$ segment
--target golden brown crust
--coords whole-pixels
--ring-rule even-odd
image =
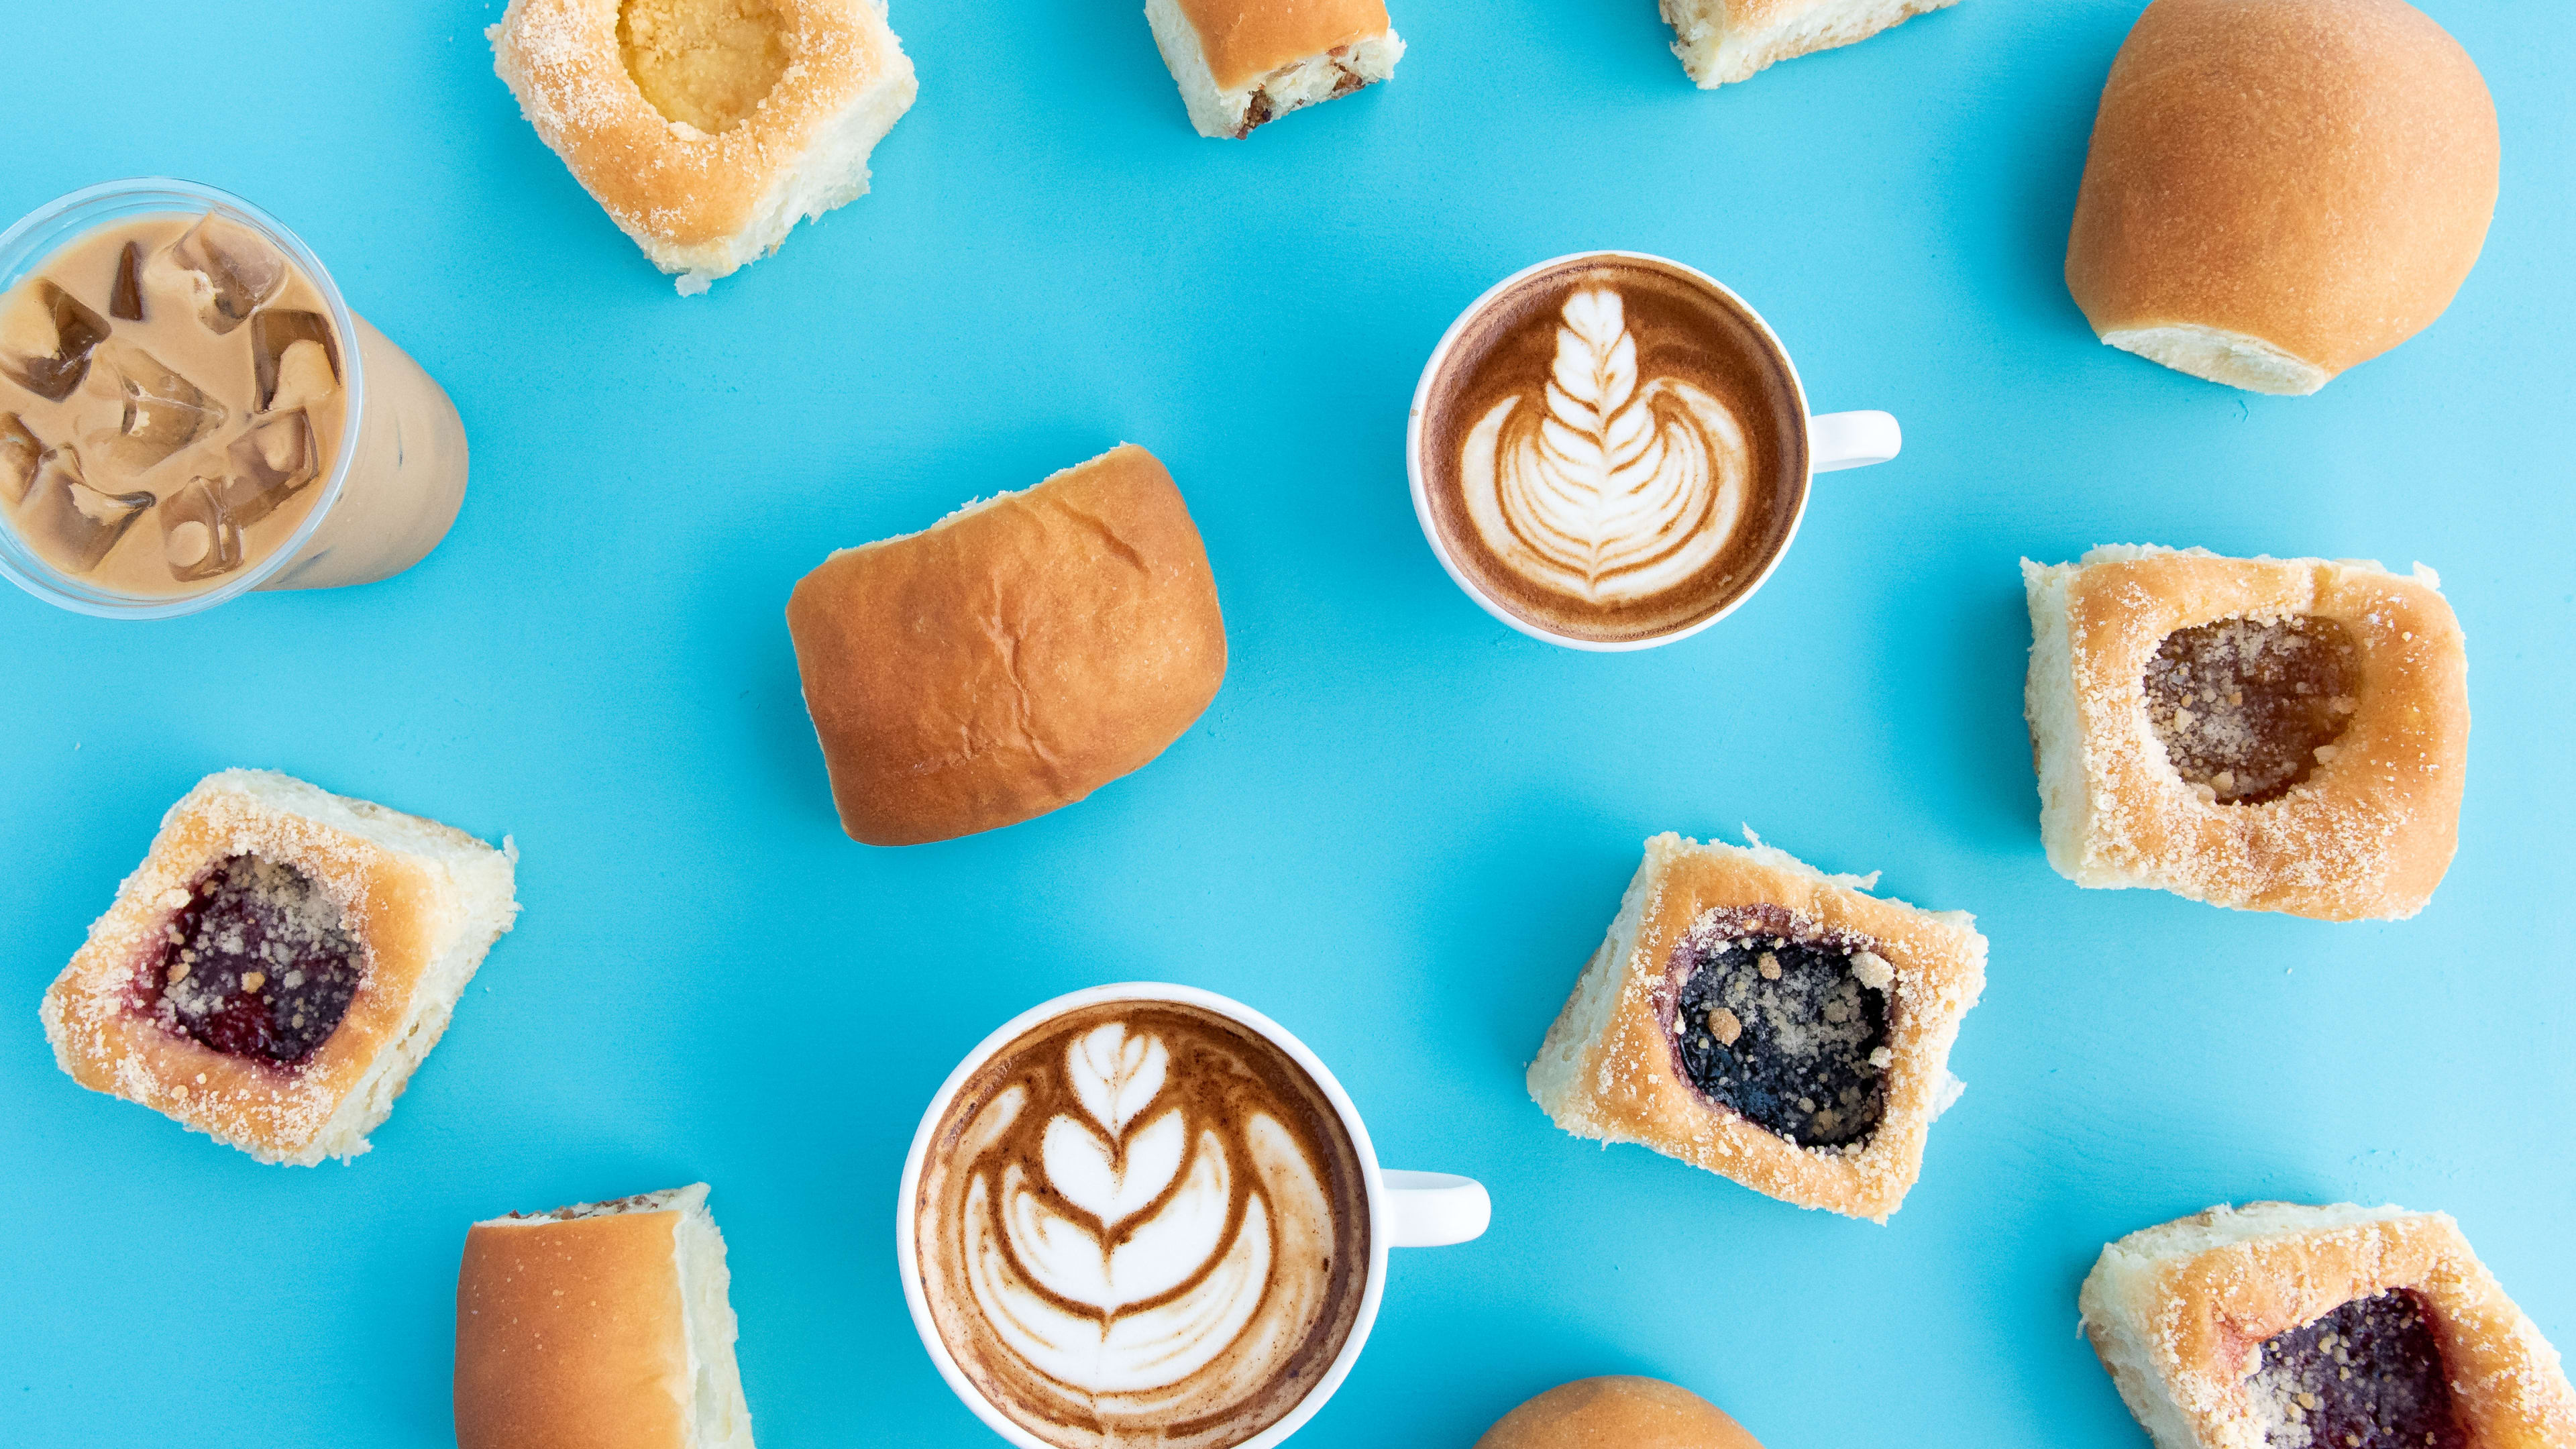
[[[1664,1381],[1640,1376],[1610,1376],[1573,1381],[1548,1390],[1511,1410],[1478,1440],[1475,1449],[1762,1449],[1758,1442],[1729,1416],[1690,1391]]]
[[[1389,31],[1392,22],[1382,0],[1178,0],[1179,7],[1198,35],[1202,52],[1219,90],[1238,91],[1274,70]]]
[[[786,612],[806,693],[844,827],[854,839],[881,845],[923,843],[999,828],[1067,805],[1153,760],[1197,719],[1221,684],[1227,659],[1222,618],[1201,539],[1167,470],[1144,448],[1124,445],[1023,492],[967,509],[927,531],[838,553],[797,584]]]
[[[2250,1239],[2216,1247],[2159,1267],[2151,1291],[2156,1305],[2148,1352],[2178,1406],[2205,1443],[2234,1442],[2230,1426],[2251,1418],[2243,1386],[2261,1364],[2261,1346],[2273,1337],[2317,1321],[2346,1303],[2398,1289],[2412,1290],[2424,1305],[2474,1449],[2562,1449],[2576,1442],[2576,1397],[2550,1349],[2494,1279],[2447,1214],[2397,1216]],[[2088,1315],[2087,1332],[2108,1361],[2105,1324]]]
[[[268,1161],[313,1162],[322,1154],[317,1138],[376,1061],[400,1039],[429,969],[455,927],[449,887],[432,867],[347,831],[282,809],[225,784],[219,775],[201,784],[170,811],[148,854],[44,998],[43,1015],[61,1066],[83,1086],[137,1103]],[[245,854],[298,868],[343,910],[346,927],[364,951],[364,974],[339,1026],[310,1057],[292,1067],[222,1053],[164,1028],[137,1002],[137,973],[160,957],[166,928],[201,873],[229,856]],[[473,838],[421,820],[417,823],[464,841]]]
[[[2499,145],[2495,109],[2473,61],[2435,22],[2401,0],[2154,0],[2112,64],[2077,201],[2066,265],[2068,288],[2098,333],[2194,324],[2255,337],[2333,374],[2377,355],[2429,325],[2446,307],[2478,257],[2497,196]]]
[[[1918,1178],[1926,1136],[1950,1081],[1946,1063],[1963,1017],[1983,990],[1986,943],[1963,913],[1935,913],[1861,892],[1788,862],[1776,863],[1730,847],[1702,846],[1669,834],[1650,841],[1638,884],[1646,903],[1635,941],[1618,970],[1617,999],[1607,1027],[1582,1051],[1574,1091],[1549,1109],[1561,1128],[1610,1141],[1633,1141],[1796,1205],[1884,1221]],[[1669,957],[1702,915],[1714,909],[1760,905],[1784,907],[1803,928],[1862,936],[1892,968],[1884,1111],[1879,1126],[1858,1152],[1794,1145],[1702,1095],[1676,1066],[1662,997]],[[1551,1048],[1572,1028],[1573,1001],[1549,1032]]]
[[[2076,702],[2093,811],[2085,862],[2212,904],[2336,920],[2411,916],[2430,898],[2454,855],[2469,722],[2464,642],[2452,611],[2433,585],[2368,567],[2320,560],[2245,560],[2168,552],[2144,558],[2086,565],[2069,586],[2068,605]],[[2145,709],[2143,677],[2158,646],[2173,631],[2233,617],[2276,618],[2308,614],[2341,622],[2361,652],[2361,684],[2354,715],[2331,758],[2279,799],[2252,805],[2203,801],[2168,763]]]
[[[683,1449],[689,1442],[685,1408],[692,1387],[675,1234],[682,1213],[676,1210],[479,1224],[469,1231],[458,1280],[453,1416],[459,1449]]]
[[[790,65],[776,86],[744,123],[714,136],[666,117],[648,101],[625,65],[618,40],[619,0],[514,0],[492,34],[498,72],[511,86],[532,126],[623,230],[682,249],[716,248],[748,226],[813,144],[865,90],[897,72],[909,77],[909,63],[879,9],[865,0],[773,0]]]

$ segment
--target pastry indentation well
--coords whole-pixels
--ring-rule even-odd
[[[2359,649],[2342,623],[2314,615],[2274,619],[2230,618],[2174,631],[2161,642],[2142,679],[2148,720],[2177,774],[2206,800],[2225,804],[2258,804],[2280,798],[2330,760],[2356,712],[2361,673]]]
[[[199,877],[165,926],[161,946],[138,967],[137,991],[142,1007],[167,1030],[191,1037],[218,1052],[284,1066],[302,1063],[325,1043],[344,1018],[364,973],[364,949],[353,936],[339,904],[295,866],[238,854],[221,860]]]
[[[1703,915],[1675,950],[1670,969],[1672,1012],[1667,1022],[1680,1070],[1704,1097],[1795,1145],[1861,1150],[1885,1115],[1892,969],[1866,939],[1815,928],[1777,907],[1715,909]]]
[[[647,101],[665,117],[709,134],[720,134],[744,123],[773,90],[789,64],[784,22],[773,0],[623,0],[617,30],[621,59]]]
[[[2274,1337],[2262,1344],[2260,1367],[2247,1382],[2251,1402],[2271,1449],[2334,1449],[2356,1445],[2371,1449],[2466,1449],[2469,1440],[2457,1414],[2440,1349],[2421,1300],[2411,1291],[2398,1289],[2347,1302],[2317,1321]]]

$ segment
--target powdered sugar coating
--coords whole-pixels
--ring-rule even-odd
[[[1603,945],[1588,964],[1527,1072],[1531,1095],[1564,1131],[1606,1142],[1635,1142],[1794,1204],[1885,1221],[1918,1176],[1930,1123],[1958,1094],[1946,1063],[1962,1019],[1983,989],[1986,943],[1966,913],[1926,911],[1856,889],[1875,878],[1828,875],[1756,840],[1748,847],[1690,841],[1669,833],[1652,839]],[[1773,906],[1815,931],[1848,933],[1874,943],[1868,953],[1887,969],[1889,1028],[1882,1071],[1886,1103],[1879,1125],[1859,1152],[1791,1143],[1702,1095],[1677,1067],[1670,1033],[1666,967],[1673,950],[1711,910]]]
[[[2458,626],[2427,570],[2403,579],[2372,564],[2322,560],[2224,559],[2198,550],[2096,549],[2080,564],[2046,567],[2024,561],[2035,634],[2026,703],[2035,746],[2049,859],[2059,872],[2091,888],[2155,887],[2215,904],[2340,920],[2411,916],[2428,900],[2454,852],[2468,725],[2464,652]],[[2332,620],[2348,633],[2359,656],[2360,679],[2349,724],[2306,778],[2262,804],[2228,804],[2177,772],[2153,726],[2144,684],[2158,646],[2177,631],[2229,619],[2279,620],[2295,616]]]
[[[40,1012],[60,1065],[85,1086],[134,1101],[267,1161],[309,1164],[367,1151],[366,1133],[383,1120],[410,1072],[443,1032],[451,1007],[490,945],[512,922],[512,849],[494,850],[460,831],[268,772],[235,770],[207,777],[168,813],[150,851],[46,996]],[[210,867],[239,856],[293,867],[336,910],[363,954],[363,976],[338,1027],[310,1057],[291,1065],[227,1054],[164,1026],[135,990],[138,973],[159,962],[174,918]]]

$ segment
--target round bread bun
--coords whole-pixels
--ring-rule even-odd
[[[2498,196],[2499,142],[2495,108],[2474,62],[2438,24],[2402,0],[2153,0],[2115,58],[2103,95],[2073,221],[2065,275],[2074,298],[2105,343],[2209,380],[2263,393],[2304,394],[2423,330],[2444,310],[2477,259]]]
[[[1758,1442],[1726,1414],[1693,1393],[1667,1382],[1642,1376],[1613,1376],[1575,1380],[1544,1392],[1511,1410],[1478,1441],[1475,1449],[1762,1449]]]
[[[1221,684],[1227,659],[1224,627],[1202,540],[1168,471],[1144,448],[1126,444],[1025,490],[966,506],[926,531],[835,553],[795,586],[787,612],[807,704],[818,733],[840,819],[851,837],[876,846],[924,843],[999,828],[1057,809],[1152,761],[1199,717]]]

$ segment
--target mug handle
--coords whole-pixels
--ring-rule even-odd
[[[1884,411],[1866,410],[1814,415],[1810,420],[1811,472],[1822,473],[1886,462],[1897,457],[1902,447],[1902,433],[1896,417]]]
[[[1391,1247],[1436,1247],[1465,1242],[1480,1236],[1490,1224],[1490,1197],[1481,1182],[1451,1174],[1388,1169],[1381,1174],[1386,1188]]]

